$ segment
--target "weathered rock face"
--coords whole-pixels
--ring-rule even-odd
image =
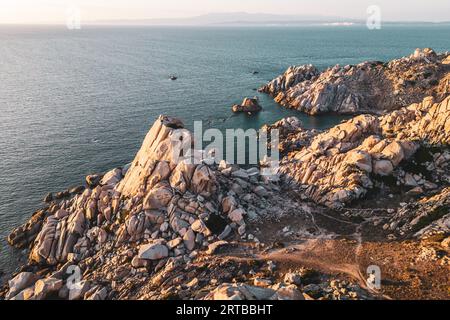
[[[206,213],[206,209],[199,204],[182,198],[185,193],[188,199],[197,195],[205,198],[216,197],[217,187],[216,176],[208,166],[190,164],[177,158],[177,147],[175,134],[186,135],[191,134],[183,129],[181,121],[162,115],[152,127],[135,159],[129,168],[112,170],[104,175],[95,188],[86,190],[70,199],[55,203],[48,209],[34,215],[30,222],[9,236],[10,243],[16,246],[23,247],[34,241],[30,255],[30,261],[34,263],[53,265],[66,261],[69,254],[78,254],[82,256],[89,254],[89,248],[96,244],[100,245],[108,240],[108,235],[112,233],[119,243],[128,240],[136,241],[143,238],[145,232],[150,232],[154,224],[163,223],[168,214],[166,210],[169,204],[195,214]],[[188,228],[191,223],[185,222]],[[123,218],[125,223],[119,223]],[[189,250],[193,249],[190,243]],[[184,217],[179,221],[185,221]]]
[[[161,116],[154,124],[131,165],[112,170],[88,183],[88,187],[51,201],[49,206],[33,215],[28,223],[14,230],[8,240],[13,246],[30,248],[29,263],[9,284],[8,290],[0,293],[1,297],[19,300],[54,298],[101,300],[105,299],[146,298],[265,299],[309,299],[318,290],[303,285],[296,276],[285,277],[284,283],[275,283],[274,264],[270,261],[266,267],[249,259],[246,269],[242,269],[245,259],[229,259],[228,252],[238,245],[237,254],[248,251],[252,254],[265,251],[266,245],[257,238],[265,236],[264,231],[252,226],[252,222],[267,218],[276,220],[284,215],[298,215],[305,230],[298,233],[310,236],[316,232],[316,223],[307,224],[316,211],[329,209],[296,200],[297,195],[331,207],[339,207],[361,197],[382,179],[394,177],[397,184],[407,186],[415,197],[422,190],[437,193],[414,205],[405,205],[389,218],[381,218],[387,229],[402,236],[424,235],[434,231],[448,232],[448,190],[441,187],[450,183],[450,152],[445,149],[449,142],[448,122],[450,97],[437,104],[431,98],[381,117],[361,115],[323,132],[303,129],[297,118],[288,118],[266,127],[267,131],[279,128],[285,155],[280,165],[281,183],[278,176],[272,179],[262,176],[258,168],[245,169],[222,161],[219,165],[207,161],[190,163],[190,156],[202,156],[204,152],[188,150],[181,158],[177,156],[179,142],[188,141],[190,134],[177,119]],[[75,287],[70,286],[67,276],[78,267],[81,276]],[[329,285],[322,291],[330,293],[342,288]],[[237,278],[237,284],[227,284]],[[259,276],[251,275],[257,269]]]
[[[245,98],[241,104],[242,105],[235,105],[232,107],[232,111],[236,113],[239,112],[246,112],[251,113],[258,112],[262,110],[262,107],[260,106],[258,98],[254,97],[256,98]]]
[[[297,288],[296,286],[283,286],[277,289],[258,287],[240,283],[234,284],[228,284],[226,283],[219,286],[204,298],[206,300],[306,300],[302,294]]]
[[[20,292],[25,289],[32,285],[36,282],[37,278],[37,277],[34,273],[28,272],[21,272],[8,282],[9,288],[10,288],[6,296],[7,299],[13,298],[15,296]]]
[[[374,113],[395,110],[413,103],[420,102],[425,96],[433,96],[440,100],[450,92],[450,69],[447,61],[449,54],[437,54],[431,49],[417,49],[415,53],[410,56],[395,60],[388,63],[376,62],[364,62],[355,66],[350,65],[343,67],[337,65],[320,73],[310,65],[298,67],[291,67],[283,74],[262,87],[260,91],[272,95],[278,104],[314,115],[329,112],[351,114],[365,112]]]
[[[309,65],[296,66],[292,66],[287,69],[285,73],[279,76],[270,82],[260,90],[269,94],[276,96],[278,93],[287,91],[291,88],[302,82],[314,79],[320,75],[320,71],[313,65],[309,64]]]
[[[49,216],[46,221],[41,231],[37,237],[30,255],[30,260],[39,263],[55,264],[59,261],[64,261],[67,257],[68,253],[72,252],[73,248],[79,237],[83,235],[85,228],[85,217],[83,211],[78,211],[71,215],[68,215],[59,220],[56,216]]]
[[[151,188],[159,182],[166,179],[169,175],[170,171],[170,164],[174,165],[175,152],[173,142],[173,134],[175,130],[183,128],[182,122],[177,119],[164,116],[160,116],[148,133],[145,138],[142,146],[131,165],[126,175],[116,189],[125,196],[135,195],[140,191],[146,192],[147,186]],[[144,190],[139,189],[144,188]]]
[[[302,122],[296,117],[287,117],[289,118],[284,118],[271,125],[267,125],[263,126],[263,130],[266,131],[270,132],[270,130],[277,129],[281,138],[286,138],[289,134],[294,133],[296,133],[300,128],[301,130]]]
[[[445,188],[434,196],[426,197],[417,202],[407,204],[396,211],[389,219],[385,225],[384,229],[394,233],[397,237],[424,237],[436,234],[448,234],[450,231],[450,188]]]
[[[432,97],[424,98],[422,103],[413,104],[405,108],[392,112],[381,119],[381,125],[383,132],[386,136],[395,136],[399,139],[404,140],[422,141],[429,144],[439,144],[446,145],[450,143],[450,98],[448,97],[440,103],[436,103]]]
[[[140,247],[138,257],[139,259],[150,260],[159,260],[168,256],[168,247],[161,243],[149,243],[151,244],[144,245]]]
[[[122,170],[118,168],[116,168],[106,173],[103,177],[100,182],[101,185],[111,185],[113,186],[117,184],[122,178]],[[87,181],[90,179],[86,179]]]
[[[367,191],[373,187],[373,176],[390,176],[403,161],[408,161],[414,154],[420,145],[448,145],[450,141],[450,97],[445,98],[441,103],[434,103],[431,96],[419,104],[415,104],[378,118],[370,115],[361,115],[334,127],[312,138],[306,146],[302,147],[295,146],[295,150],[282,160],[280,170],[287,182],[301,186],[304,191],[304,195],[318,203],[333,207],[338,207],[362,197]],[[422,179],[421,183],[425,184],[427,179]],[[404,171],[398,174],[404,176]]]
[[[8,243],[12,246],[21,249],[27,247],[35,239],[41,228],[44,220],[49,213],[45,210],[39,210],[33,214],[31,219],[25,224],[14,229],[9,235],[7,239]]]
[[[255,212],[261,208],[261,214],[267,214],[266,208],[271,201],[288,205],[287,201],[278,197],[265,199],[280,189],[272,182],[265,181],[257,168],[243,169],[223,162],[219,165],[212,163],[189,161],[193,155],[199,158],[205,153],[189,150],[182,156],[177,155],[180,138],[189,138],[191,133],[182,128],[182,121],[161,115],[151,128],[131,165],[111,170],[105,174],[88,180],[88,188],[80,193],[69,193],[66,197],[51,201],[50,206],[34,214],[28,223],[16,229],[9,237],[10,244],[21,248],[30,247],[28,268],[44,271],[34,280],[39,280],[35,286],[27,283],[27,287],[11,284],[14,288],[10,295],[22,299],[41,299],[56,295],[65,299],[104,299],[106,294],[102,285],[96,282],[96,270],[103,275],[99,278],[122,278],[128,276],[129,265],[115,270],[122,260],[121,255],[128,257],[133,268],[146,268],[152,272],[170,259],[187,262],[197,255],[196,250],[207,249],[210,244],[231,237],[247,237],[245,219],[252,220],[260,216]],[[64,283],[64,275],[69,266],[79,266],[91,278],[82,280],[82,285],[70,290]]]
[[[280,120],[275,123],[271,125],[266,125],[262,127],[262,130],[268,133],[274,129],[278,130],[279,134],[279,150],[282,155],[286,155],[287,153],[308,145],[313,137],[314,137],[321,132],[315,129],[309,130],[303,129],[301,121],[296,117],[289,117]]]

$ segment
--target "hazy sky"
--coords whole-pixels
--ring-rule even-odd
[[[379,5],[382,10],[382,16],[383,20],[398,21],[412,20],[419,21],[450,21],[450,0],[358,0],[0,0],[0,23],[66,23],[67,8],[75,6],[81,9],[82,20],[138,19],[153,18],[172,18],[185,17],[218,12],[242,12],[257,13],[323,15],[365,19],[366,15],[366,8],[371,5]]]

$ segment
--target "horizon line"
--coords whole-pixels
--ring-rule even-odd
[[[82,25],[93,25],[106,24],[122,26],[131,25],[142,22],[142,26],[148,25],[149,26],[213,26],[217,25],[226,26],[236,24],[256,25],[273,24],[296,24],[319,23],[323,24],[330,23],[346,23],[365,24],[365,19],[361,18],[356,18],[328,15],[306,14],[305,15],[293,14],[253,13],[245,12],[212,12],[210,13],[186,17],[170,18],[121,18],[103,19],[87,20]],[[248,21],[244,20],[209,22],[196,21],[194,20],[216,15],[221,15],[224,19],[228,15],[232,16],[234,14],[242,14],[250,16],[271,16],[273,20]],[[382,24],[399,24],[403,23],[408,24],[419,23],[428,24],[441,24],[450,23],[450,20],[401,20],[387,20]],[[44,25],[51,26],[64,25],[63,21],[59,22],[53,21],[33,21],[27,22],[8,23],[0,22],[0,25],[13,25],[17,26],[24,25],[28,26],[35,25]],[[287,19],[292,18],[292,20],[276,20],[277,17]],[[191,23],[186,23],[187,20]]]

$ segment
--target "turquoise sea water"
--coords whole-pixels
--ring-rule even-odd
[[[306,127],[326,128],[340,121],[336,116],[309,117],[280,108],[269,97],[256,93],[255,89],[284,71],[289,65],[312,63],[322,68],[339,63],[344,65],[369,60],[386,60],[410,54],[417,47],[431,47],[438,51],[450,50],[450,26],[405,26],[387,27],[377,31],[370,31],[362,27],[304,27],[210,28],[130,27],[85,27],[80,30],[68,30],[62,27],[26,27],[0,26],[0,270],[11,272],[23,255],[7,246],[4,239],[12,228],[26,221],[34,210],[41,206],[41,200],[46,193],[81,184],[87,174],[106,170],[130,162],[133,158],[150,126],[160,113],[180,117],[191,129],[193,120],[206,119],[205,127],[232,128],[256,128],[289,115],[298,115]],[[230,107],[245,97],[258,95],[264,108],[262,112],[252,118],[244,114],[231,117]],[[167,78],[174,73],[179,77],[177,81],[171,81]]]

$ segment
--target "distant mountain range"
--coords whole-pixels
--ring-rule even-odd
[[[268,26],[323,25],[339,26],[360,25],[366,24],[365,20],[333,16],[307,15],[287,15],[265,14],[256,14],[241,12],[233,13],[214,13],[185,18],[157,19],[125,20],[127,19],[117,20],[106,20],[88,21],[84,24],[101,25],[119,25],[142,26]],[[384,21],[383,24],[391,24],[395,25],[402,24],[450,24],[450,22],[438,22],[440,23],[421,21],[410,21],[406,22]]]
[[[213,13],[194,17],[173,19],[154,19],[132,20],[113,20],[91,21],[87,24],[99,24],[130,25],[144,25],[167,26],[222,26],[265,25],[282,25],[315,24],[358,24],[364,22],[361,20],[350,19],[339,17],[334,17],[310,15],[304,15],[300,16],[296,15],[255,14],[240,12],[235,13]]]

